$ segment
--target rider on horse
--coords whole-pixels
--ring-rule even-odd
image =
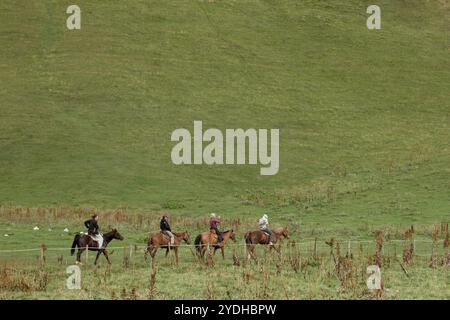
[[[171,230],[170,226],[168,222],[168,218],[167,214],[165,214],[161,217],[160,221],[160,225],[161,233],[168,236],[170,239],[170,245],[173,245],[174,243],[174,236]]]
[[[223,239],[223,235],[218,229],[218,225],[220,222],[219,218],[221,217],[217,218],[215,213],[211,213],[209,222],[211,231],[213,230],[217,235],[217,244],[220,244]]]
[[[103,244],[103,237],[101,233],[99,233],[98,216],[97,214],[93,214],[91,218],[83,223],[88,230],[88,234],[93,240],[97,241],[99,249],[100,248],[102,248]]]
[[[269,228],[268,225],[269,227],[268,217],[265,213],[261,219],[259,219],[259,224],[260,230],[268,234],[269,238],[268,244],[271,245],[273,245],[272,240],[272,232]]]

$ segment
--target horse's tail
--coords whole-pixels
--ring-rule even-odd
[[[252,232],[248,231],[244,236],[244,237],[246,244],[249,244],[250,242],[250,233]]]
[[[147,248],[146,252],[150,253],[152,248],[153,248],[153,238],[151,235],[147,243]]]
[[[197,250],[198,251],[200,250],[201,234],[199,234],[195,239],[194,243]]]
[[[72,254],[70,255],[73,255],[75,251],[75,249],[78,244],[79,238],[80,240],[80,235],[78,234],[76,235],[75,235],[72,245],[70,253]]]

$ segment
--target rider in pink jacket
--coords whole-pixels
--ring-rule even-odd
[[[220,224],[220,220],[217,218],[215,213],[211,213],[209,224],[210,224],[210,230],[214,230],[218,236],[217,241],[218,245],[223,239],[223,236],[221,232],[218,229],[218,224]]]

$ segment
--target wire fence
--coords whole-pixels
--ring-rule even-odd
[[[435,241],[423,239],[419,239],[409,242],[405,240],[395,239],[384,241],[383,252],[386,255],[401,254],[404,249],[412,243],[414,250],[414,255],[420,257],[430,257],[432,248],[436,254],[444,254],[448,252],[444,245],[444,240]],[[295,244],[300,253],[310,253],[314,251],[318,254],[329,252],[330,248],[325,239],[310,238],[312,239],[295,240],[297,239],[285,239],[274,245],[277,246],[286,246],[286,244]],[[334,240],[339,243],[343,252],[351,254],[375,252],[376,240],[359,240],[354,239],[350,240]],[[33,253],[42,251],[51,252],[51,251],[60,252],[69,251],[75,248],[67,247],[48,247],[44,244],[39,247],[33,248],[24,248],[0,249],[0,257],[10,254],[19,253]],[[107,250],[121,250],[133,248],[134,251],[140,251],[144,252],[148,246],[141,243],[131,243],[123,246],[107,246]],[[248,244],[228,241],[224,246],[227,248],[246,248]],[[194,244],[180,243],[171,247],[196,249]],[[86,249],[95,250],[99,247],[83,247],[80,249]],[[260,248],[269,245],[261,245]]]

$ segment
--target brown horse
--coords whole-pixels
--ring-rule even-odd
[[[167,256],[170,249],[173,249],[175,254],[176,260],[177,265],[179,260],[178,255],[178,249],[181,241],[185,241],[188,244],[190,244],[190,235],[187,231],[179,233],[173,232],[174,238],[174,243],[170,245],[170,238],[160,232],[149,236],[147,245],[147,249],[145,253],[145,259],[149,253],[153,259],[154,258],[159,247],[160,248],[166,248],[165,258]]]
[[[198,235],[195,240],[195,246],[200,257],[203,259],[206,251],[209,247],[215,248],[213,252],[215,254],[216,250],[220,249],[223,259],[225,259],[224,252],[224,247],[229,239],[233,240],[235,243],[236,239],[233,230],[229,230],[222,233],[224,239],[218,245],[217,240],[217,235],[214,231],[210,231],[204,232]]]
[[[268,234],[260,230],[255,231],[250,231],[246,233],[244,237],[246,244],[248,258],[253,257],[256,261],[257,259],[255,252],[256,244],[266,245],[270,244],[269,243],[269,238]],[[273,246],[278,252],[279,250],[275,245],[279,239],[283,236],[285,238],[289,238],[288,231],[288,227],[280,227],[273,230],[272,239],[273,245],[268,249],[271,250]]]
[[[123,236],[116,230],[118,229],[113,229],[112,231],[103,234],[103,247],[99,249],[98,246],[98,242],[89,235],[82,235],[77,234],[74,238],[71,249],[71,255],[73,255],[77,246],[78,248],[76,262],[77,264],[81,263],[80,258],[81,260],[81,254],[85,251],[87,246],[89,251],[97,251],[95,262],[95,266],[96,265],[100,254],[103,253],[107,260],[109,264],[111,264],[106,247],[110,241],[114,239],[123,240]]]

